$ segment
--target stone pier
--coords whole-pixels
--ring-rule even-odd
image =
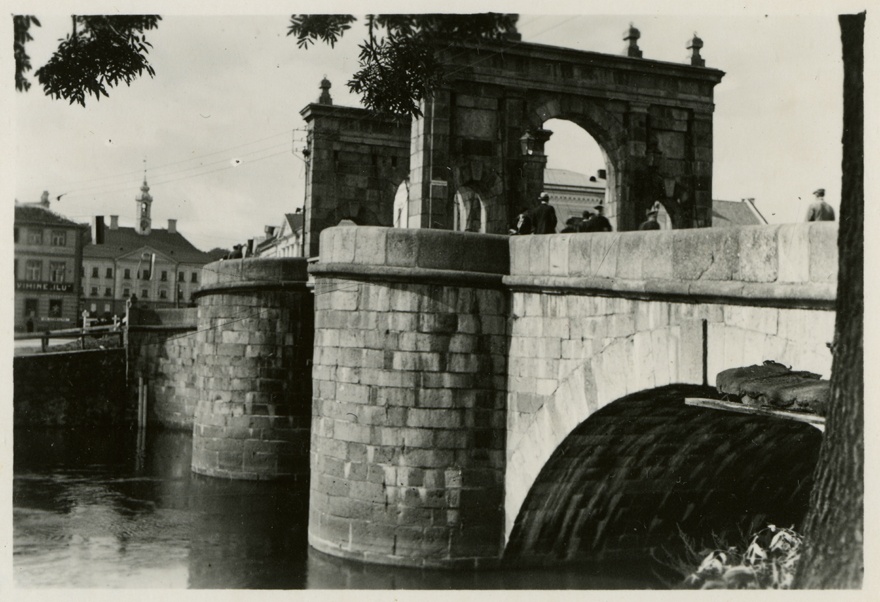
[[[311,389],[309,370],[314,332],[312,295],[306,287],[306,259],[252,259],[221,261],[207,265],[203,271],[203,284],[197,294],[198,316],[196,375],[202,384],[194,419],[192,470],[199,474],[236,479],[269,479],[303,477],[308,473],[308,447]]]

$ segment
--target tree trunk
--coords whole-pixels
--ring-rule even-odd
[[[863,251],[864,185],[863,93],[864,33],[865,13],[839,16],[843,51],[844,81],[842,186],[838,245],[839,267],[831,381],[831,401],[805,529],[805,542],[794,586],[801,589],[848,589],[861,587],[864,567],[863,551],[864,503],[863,311],[864,307]]]

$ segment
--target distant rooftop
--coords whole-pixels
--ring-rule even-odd
[[[151,229],[150,234],[144,235],[138,234],[134,227],[121,227],[114,229],[104,227],[104,244],[90,244],[85,247],[83,252],[84,258],[114,258],[131,252],[145,246],[149,246],[173,259],[183,262],[206,263],[213,260],[211,255],[197,249],[179,232],[170,233],[165,229]]]

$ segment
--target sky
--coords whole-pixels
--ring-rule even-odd
[[[265,2],[258,12],[221,3],[212,15],[195,3],[147,3],[140,12],[157,12],[163,16],[158,29],[148,33],[150,62],[157,74],[114,89],[100,103],[90,97],[85,108],[44,96],[31,72],[32,90],[13,94],[5,118],[13,133],[12,155],[4,163],[13,183],[9,195],[21,202],[36,202],[45,189],[51,194],[53,210],[83,223],[98,215],[119,215],[121,226],[134,226],[135,203],[145,172],[151,189],[154,227],[165,228],[169,218],[178,219],[178,229],[200,249],[226,247],[263,233],[265,225],[280,225],[284,215],[303,205],[305,123],[298,112],[319,97],[319,81],[326,75],[335,105],[360,106],[344,85],[357,66],[357,46],[366,28],[360,19],[334,49],[320,44],[303,51],[286,32],[293,3]],[[735,200],[751,197],[771,223],[801,221],[814,188],[824,187],[830,204],[839,205],[842,65],[837,14],[864,9],[857,2],[746,2],[741,6],[715,2],[662,4],[616,3],[612,14],[599,4],[558,2],[541,14],[527,12],[531,5],[519,4],[519,28],[524,41],[613,54],[625,53],[624,32],[632,22],[641,32],[639,44],[645,58],[681,63],[688,62],[687,42],[696,34],[703,40],[706,65],[727,73],[715,90],[713,199]],[[555,132],[547,146],[549,166],[589,173],[605,167],[596,143],[581,129],[564,121],[548,125]],[[13,2],[13,12],[30,12],[42,19],[28,48],[35,69],[42,65],[69,28],[70,20],[53,3]],[[505,10],[503,3],[446,2],[435,11]],[[112,12],[116,5],[92,1],[89,12]],[[404,8],[370,3],[370,11],[403,12]],[[344,4],[319,5],[322,12],[344,12]],[[309,3],[299,3],[300,12],[308,12]]]

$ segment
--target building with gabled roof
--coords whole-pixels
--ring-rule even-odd
[[[201,269],[214,260],[210,254],[200,251],[177,230],[177,220],[169,219],[167,229],[153,227],[151,213],[153,199],[145,177],[140,194],[137,199],[136,227],[120,227],[118,215],[110,215],[110,225],[105,225],[102,218],[96,218],[95,238],[83,247],[82,278],[84,308],[93,316],[104,317],[123,314],[127,300],[132,296],[136,297],[139,305],[156,308],[168,308],[188,305],[201,280]]]
[[[262,257],[302,257],[302,244],[303,214],[299,208],[295,213],[286,213],[280,227],[267,226],[265,231],[266,237],[255,249],[255,255]]]
[[[76,326],[80,310],[80,268],[84,243],[88,235],[88,225],[74,222],[52,211],[50,207],[48,192],[44,192],[39,203],[15,203],[14,228],[14,278],[15,284],[14,307],[14,330],[19,331],[43,331]]]

